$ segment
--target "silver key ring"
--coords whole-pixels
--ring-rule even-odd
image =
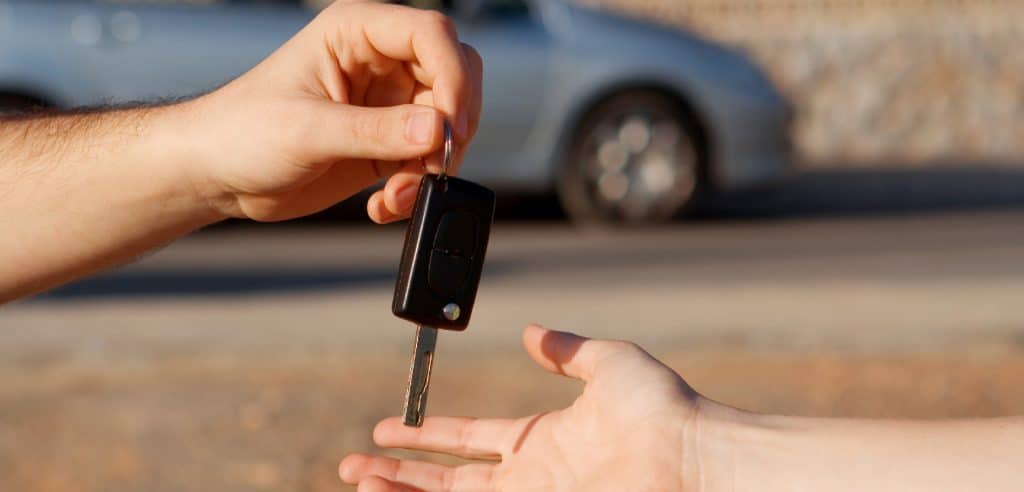
[[[446,177],[454,159],[454,146],[452,130],[447,120],[445,120],[443,125],[444,129],[444,143],[443,166],[440,175],[441,178]]]

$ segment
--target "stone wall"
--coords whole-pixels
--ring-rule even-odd
[[[687,27],[709,37],[743,49],[768,70],[782,90],[796,103],[798,112],[794,135],[800,154],[809,162],[902,163],[985,161],[1024,162],[1024,0],[580,0],[588,4]]]

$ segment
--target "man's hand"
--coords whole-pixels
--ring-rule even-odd
[[[473,459],[489,460],[500,459],[499,463],[476,463],[455,467],[369,455],[350,455],[341,463],[339,471],[343,481],[359,485],[360,492],[421,490],[428,491],[508,491],[687,490],[697,481],[697,473],[683,473],[695,468],[694,438],[700,398],[678,375],[635,345],[626,342],[593,340],[532,326],[524,332],[524,344],[531,357],[546,370],[584,381],[585,386],[579,398],[569,408],[514,420],[428,417],[421,428],[404,427],[400,418],[384,419],[374,431],[374,440],[380,446],[440,452]]]
[[[219,90],[192,103],[191,147],[196,153],[187,170],[198,190],[222,215],[272,221],[304,216],[330,206],[389,176],[386,187],[370,197],[367,213],[375,222],[389,222],[408,216],[414,203],[419,180],[424,171],[420,158],[437,150],[443,137],[442,120],[451,121],[459,150],[464,150],[475,132],[481,109],[482,61],[474,49],[459,42],[451,20],[439,13],[385,4],[338,2],[324,10],[315,20],[253,70]],[[439,160],[435,154],[431,160],[436,173]]]
[[[320,211],[389,176],[386,186],[369,198],[368,216],[379,223],[393,221],[409,215],[423,169],[419,159],[428,154],[436,172],[445,118],[453,125],[460,157],[476,130],[481,104],[481,60],[473,49],[460,43],[450,21],[439,13],[383,4],[340,2],[326,9],[309,25],[250,72],[213,93],[189,102],[162,106],[0,119],[0,230],[7,241],[0,241],[0,303],[44,290],[131,259],[195,229],[232,216],[272,222]]]

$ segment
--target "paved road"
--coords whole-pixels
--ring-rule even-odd
[[[576,231],[559,222],[504,223],[496,229],[472,327],[464,334],[442,334],[429,411],[440,414],[518,416],[562,406],[576,394],[577,386],[533,368],[517,348],[520,328],[531,320],[592,335],[637,339],[713,398],[753,410],[815,415],[918,416],[1019,415],[1024,407],[1019,391],[1024,375],[1024,212],[1020,207],[933,207],[876,213],[859,205],[859,193],[824,216],[813,198],[802,211],[786,204],[795,196],[778,192],[774,201],[755,196],[718,204],[717,220],[703,220],[663,230],[601,234]],[[372,228],[348,223],[222,228],[194,235],[123,269],[0,310],[0,476],[16,490],[159,491],[339,490],[335,467],[343,453],[374,450],[368,434],[375,421],[398,410],[413,329],[390,315],[389,304],[403,228]],[[937,205],[950,205],[968,196],[955,193]]]
[[[477,352],[515,347],[520,328],[531,320],[592,335],[634,339],[653,345],[726,344],[863,349],[945,346],[963,341],[1024,339],[1024,211],[993,211],[888,217],[701,222],[660,230],[604,234],[575,230],[559,223],[505,224],[496,229],[472,327],[467,333],[443,337],[444,350]],[[84,363],[110,360],[149,360],[166,356],[268,353],[282,357],[325,352],[408,351],[413,329],[390,315],[391,288],[401,244],[402,227],[381,228],[320,225],[297,227],[236,227],[197,234],[116,272],[61,289],[55,293],[7,307],[0,314],[0,360],[70,359]]]

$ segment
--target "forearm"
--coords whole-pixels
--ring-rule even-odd
[[[929,421],[890,420],[826,419],[756,415],[722,407],[713,411],[703,437],[708,490],[828,490],[832,491],[857,490],[941,491],[946,490],[1010,490],[1024,479],[1024,472],[1019,465],[1024,449],[1024,418]]]
[[[107,267],[121,263],[190,231],[220,218],[195,191],[185,164],[194,157],[189,155],[189,104],[181,105],[0,121],[0,266],[0,303],[35,293]]]

